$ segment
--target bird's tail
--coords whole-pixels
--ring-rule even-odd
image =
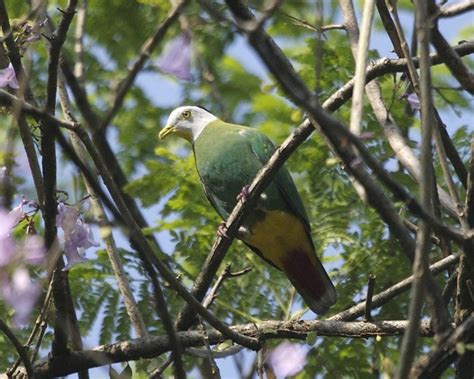
[[[289,255],[290,259],[284,262],[282,268],[285,273],[293,285],[311,310],[318,314],[323,314],[336,302],[337,298],[336,291],[331,281],[322,264],[314,252],[309,253],[298,250]]]

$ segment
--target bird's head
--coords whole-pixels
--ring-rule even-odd
[[[216,120],[218,118],[203,108],[196,106],[181,106],[172,111],[168,119],[166,126],[160,131],[159,136],[160,139],[164,139],[168,135],[173,133],[191,142],[194,142],[205,127],[211,122]]]

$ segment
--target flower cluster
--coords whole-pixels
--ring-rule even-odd
[[[24,239],[18,242],[12,235],[12,231],[25,216],[23,208],[29,202],[24,200],[10,212],[0,208],[0,296],[7,304],[15,310],[13,322],[18,326],[26,323],[31,312],[41,291],[41,287],[39,283],[32,280],[30,273],[25,264],[38,265],[44,261],[46,252],[42,239],[36,235],[29,235]]]
[[[65,270],[66,270],[79,263],[86,261],[84,254],[86,249],[95,246],[100,246],[96,241],[95,243],[90,227],[81,218],[79,208],[65,205],[62,201],[57,206],[56,226],[64,231],[64,239],[63,248],[68,261]]]
[[[6,68],[2,69],[0,69],[0,88],[2,88],[8,86],[13,89],[17,89],[19,88],[19,84],[16,76],[15,71],[11,63],[9,63],[9,64]]]

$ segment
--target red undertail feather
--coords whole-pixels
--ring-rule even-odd
[[[288,255],[289,259],[283,262],[283,270],[299,293],[303,298],[306,304],[317,314],[324,314],[337,300],[336,292],[334,287],[319,259],[315,257],[314,262],[310,259],[308,254],[302,250],[297,250]]]

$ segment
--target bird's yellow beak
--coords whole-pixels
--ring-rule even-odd
[[[160,140],[164,139],[166,136],[174,132],[174,126],[172,125],[167,125],[160,131],[159,135],[158,135]]]

